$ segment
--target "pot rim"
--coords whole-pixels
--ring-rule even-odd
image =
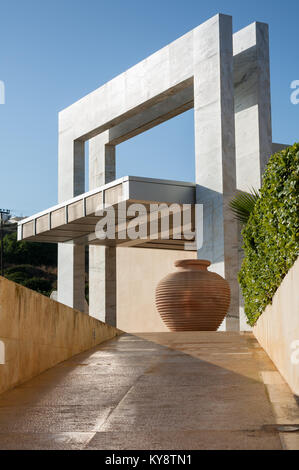
[[[208,260],[200,259],[182,259],[184,260],[179,260],[175,261],[175,267],[184,267],[182,268],[189,267],[198,267],[203,266],[201,267],[208,268],[211,264],[212,263]]]

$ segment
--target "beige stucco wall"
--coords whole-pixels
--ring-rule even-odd
[[[0,345],[5,351],[5,363],[0,365],[0,393],[26,381],[50,367],[121,333],[116,329],[82,313],[57,302],[26,288],[0,277]]]
[[[299,395],[299,257],[282,282],[273,299],[272,305],[268,305],[253,329],[254,334],[261,345],[269,355],[281,374],[288,383],[295,394]]]
[[[152,249],[130,248],[117,248],[117,327],[126,332],[151,332],[168,331],[168,328],[163,323],[155,306],[155,290],[158,283],[162,278],[171,272],[175,271],[174,262],[179,259],[196,258],[197,252]]]

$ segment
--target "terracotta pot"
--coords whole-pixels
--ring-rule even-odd
[[[175,266],[180,269],[176,272],[172,273],[168,275],[159,282],[156,291],[156,305],[161,317],[163,321],[171,331],[216,331],[224,319],[229,307],[230,301],[230,289],[227,281],[219,275],[213,272],[206,270],[211,263],[206,260],[181,260],[175,262]]]

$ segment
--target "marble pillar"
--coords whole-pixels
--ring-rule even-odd
[[[76,245],[73,243],[58,243],[58,266],[57,285],[58,287],[57,300],[64,304],[84,312],[85,308],[85,247],[81,245]],[[64,134],[63,138],[59,137],[58,172],[58,198],[60,202],[83,193],[85,188],[85,181],[84,142],[73,140],[72,135],[67,138]]]
[[[238,190],[249,192],[252,188],[259,189],[261,185],[262,175],[269,158],[272,153],[271,101],[270,92],[269,38],[268,25],[263,23],[253,23],[233,35],[234,67],[235,111],[236,146],[236,178]],[[241,289],[239,299],[240,305],[240,330],[249,330],[253,329],[248,325],[244,310],[244,304]],[[238,250],[239,254],[238,264],[240,270],[243,259],[243,242],[241,234],[242,225],[239,223],[239,246]]]
[[[197,202],[203,204],[203,245],[198,251],[198,258],[208,259],[212,262],[211,269],[226,278],[230,285],[231,291],[231,303],[229,311],[222,329],[238,331],[239,327],[239,295],[237,279],[238,264],[237,237],[237,225],[228,207],[228,203],[234,193],[236,186],[234,107],[232,34],[232,18],[225,15],[218,15],[194,30],[194,103],[195,137],[196,181],[198,185],[197,196]]]
[[[116,326],[116,248],[107,246],[89,246],[89,314],[113,326]],[[90,189],[94,189],[115,179],[115,146],[109,144],[109,131],[107,131],[89,140],[89,181]]]

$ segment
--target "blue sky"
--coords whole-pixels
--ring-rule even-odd
[[[254,21],[268,22],[270,26],[270,46],[271,62],[273,141],[291,143],[299,140],[299,105],[292,105],[290,101],[290,82],[299,79],[298,26],[299,0],[252,0],[248,2],[233,0],[137,0],[0,0],[0,79],[6,83],[6,105],[0,105],[0,207],[11,208],[15,214],[29,215],[57,203],[57,113],[62,109],[209,18],[219,12],[233,16],[234,32]],[[193,114],[192,110],[117,147],[117,176],[123,176],[127,174],[194,181],[194,143]]]

